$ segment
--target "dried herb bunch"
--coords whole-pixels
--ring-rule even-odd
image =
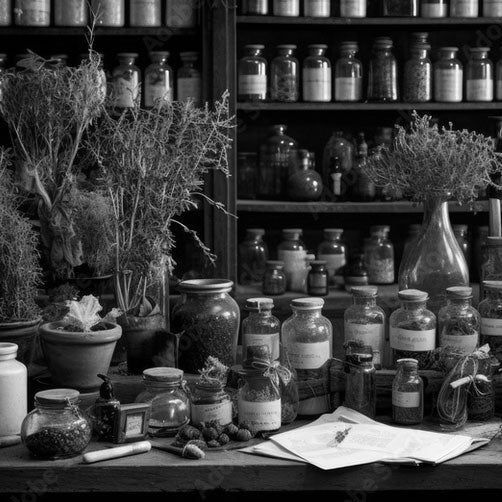
[[[479,189],[493,184],[490,175],[500,171],[501,162],[494,148],[492,139],[476,132],[465,130],[454,130],[451,123],[446,127],[439,128],[436,124],[431,125],[431,117],[427,115],[421,116],[414,110],[409,132],[401,126],[397,126],[397,133],[391,147],[381,149],[381,155],[376,155],[368,159],[367,172],[377,186],[394,193],[401,193],[406,197],[418,202],[425,200],[430,193],[448,194],[460,203],[470,202],[477,198]]]
[[[38,243],[38,238],[29,221],[18,209],[21,200],[18,195],[9,168],[9,158],[7,153],[4,149],[0,149],[0,291],[0,322],[35,320],[41,314],[35,300],[37,295],[42,272],[39,262]]]

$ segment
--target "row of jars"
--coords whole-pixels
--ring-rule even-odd
[[[460,102],[464,100],[471,102],[502,100],[502,58],[498,61],[495,72],[493,63],[488,59],[489,47],[470,47],[464,76],[464,66],[457,56],[459,47],[442,47],[438,49],[439,58],[432,64],[430,57],[431,48],[425,33],[411,44],[409,59],[404,64],[402,91],[399,85],[398,63],[393,53],[393,40],[388,37],[378,37],[374,40],[371,57],[368,64],[368,78],[366,98],[363,91],[364,70],[361,61],[357,59],[358,43],[353,41],[341,42],[340,55],[333,68],[330,61],[325,55],[328,46],[324,44],[312,44],[308,46],[308,56],[304,59],[302,67],[295,56],[296,44],[284,44],[276,46],[276,56],[270,61],[270,69],[263,55],[264,45],[252,44],[244,46],[244,56],[238,61],[238,100],[243,101],[257,101],[296,102],[300,100],[307,102],[359,102],[364,99],[377,102],[395,102],[401,99],[405,102]]]
[[[340,0],[332,5],[331,0],[272,0],[269,6],[269,0],[244,0],[241,9],[242,15],[268,15],[294,17],[302,15],[306,17],[318,17],[325,18],[330,16],[363,18],[370,15],[375,16],[415,17],[438,18],[450,16],[456,18],[485,16],[483,17],[502,17],[502,0],[383,0],[377,7],[377,2],[372,0]]]
[[[53,0],[53,6],[51,10],[51,0],[0,0],[0,26],[10,26],[14,20],[14,25],[23,26],[45,27],[50,26],[52,16],[54,26],[75,27],[87,26],[91,12],[95,20],[95,25],[106,27],[124,27],[126,23],[126,13],[128,17],[128,25],[132,27],[159,27],[163,25],[174,28],[190,28],[195,27],[198,21],[198,0],[126,0],[79,0]]]

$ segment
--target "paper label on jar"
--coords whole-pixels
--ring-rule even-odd
[[[300,3],[299,0],[273,0],[273,11],[274,15],[279,16],[299,16],[299,7]]]
[[[308,370],[309,369],[317,369],[323,366],[331,356],[330,349],[330,344],[328,340],[323,342],[307,343],[296,342],[290,343],[287,347],[291,365],[296,369]]]
[[[242,335],[245,341],[243,345],[250,346],[257,346],[264,345],[268,346],[273,360],[279,359],[280,355],[280,337],[279,333],[269,334],[253,334],[247,333]]]
[[[358,77],[335,77],[335,101],[358,101],[362,99],[362,78]]]
[[[172,91],[169,86],[169,82],[167,80],[165,83],[155,84],[145,84],[145,107],[153,107],[158,100],[162,100],[166,102],[171,101],[172,97]]]
[[[119,77],[114,80],[114,84],[115,100],[114,99],[115,106],[124,108],[129,107],[134,107],[135,100],[137,99],[139,91],[139,81],[137,73],[133,73],[129,79]]]
[[[436,101],[449,102],[462,102],[462,87],[463,71],[459,69],[437,69],[434,74],[435,80],[434,84]]]
[[[481,334],[491,336],[502,336],[502,319],[485,318],[481,317]]]
[[[177,97],[178,101],[186,101],[191,98],[196,106],[199,102],[200,104],[202,94],[201,85],[201,78],[182,78],[177,78]]]
[[[431,351],[435,349],[436,343],[436,329],[417,331],[390,327],[390,344],[391,348],[402,351],[420,352],[425,351]]]
[[[421,16],[424,17],[434,18],[445,17],[447,16],[447,4],[445,3],[441,4],[437,3],[421,3]]]
[[[466,95],[467,101],[493,101],[493,79],[470,79],[466,81]]]
[[[340,11],[341,17],[366,17],[366,0],[340,0]]]
[[[216,420],[222,425],[227,425],[232,422],[232,404],[230,400],[227,400],[220,403],[204,404],[191,404],[191,422],[195,425],[205,422]]]
[[[304,101],[322,101],[324,102],[331,101],[332,95],[331,68],[305,68],[303,71],[303,97]]]
[[[266,74],[261,75],[240,75],[238,79],[238,93],[241,95],[258,95],[264,99],[266,98],[267,86],[267,78]]]
[[[345,254],[318,254],[318,260],[326,261],[327,265],[327,268],[330,279],[333,279],[336,271],[337,271],[346,264],[346,258]]]
[[[478,17],[478,0],[452,0],[450,6],[450,17]]]
[[[330,0],[306,0],[304,3],[304,16],[309,17],[330,17]]]
[[[380,365],[384,347],[385,339],[385,330],[383,324],[357,324],[348,322],[344,322],[344,333],[345,341],[362,341],[372,347],[373,351],[373,361],[375,365]]]
[[[471,335],[460,335],[462,336],[442,334],[440,336],[440,347],[449,347],[453,349],[458,353],[464,355],[470,354],[475,350],[478,345],[479,341],[479,332]]]
[[[392,391],[392,405],[397,407],[406,408],[416,408],[420,406],[420,392],[408,392]]]
[[[502,17],[502,0],[484,0],[483,5],[483,17]]]
[[[246,423],[256,430],[261,431],[275,430],[280,428],[281,424],[281,399],[265,402],[247,401],[240,399],[238,401],[238,417],[239,423]]]

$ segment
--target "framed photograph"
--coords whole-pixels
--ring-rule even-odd
[[[151,404],[139,403],[121,405],[116,416],[114,426],[114,443],[122,443],[133,442],[147,438],[148,426],[151,408]]]

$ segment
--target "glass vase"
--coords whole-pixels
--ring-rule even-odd
[[[469,286],[469,276],[468,267],[462,251],[453,233],[449,218],[447,196],[434,194],[429,196],[424,202],[424,216],[421,230],[413,248],[401,264],[399,271],[399,290],[414,289],[425,291],[429,294],[428,308],[436,314],[442,306],[446,305],[446,288],[453,286]]]

